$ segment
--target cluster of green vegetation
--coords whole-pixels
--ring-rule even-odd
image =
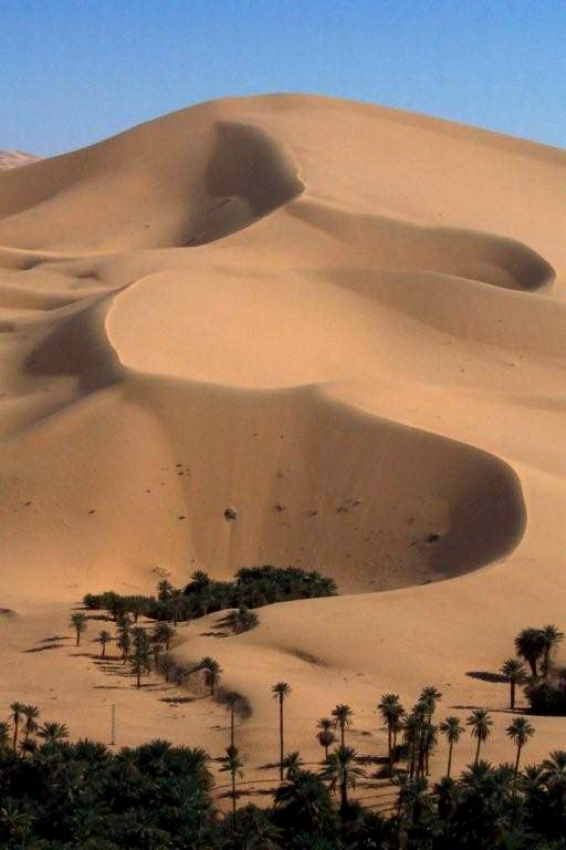
[[[449,742],[447,773],[437,784],[428,785],[426,754],[432,737],[423,731],[431,726],[440,694],[433,687],[424,689],[412,713],[405,713],[396,695],[384,694],[378,707],[388,731],[390,765],[397,734],[403,737],[407,767],[396,771],[393,779],[399,790],[397,801],[387,816],[350,798],[350,791],[368,778],[354,749],[344,743],[353,715],[348,705],[340,705],[318,724],[317,734],[326,754],[321,770],[306,769],[298,752],[282,756],[280,780],[267,807],[237,806],[245,767],[234,741],[233,709],[238,697],[231,701],[231,741],[220,769],[230,776],[231,813],[221,814],[207,755],[202,749],[174,746],[162,740],[114,752],[92,739],[69,743],[66,725],[54,722],[38,723],[39,709],[13,702],[10,721],[0,723],[0,846],[8,850],[196,850],[454,850],[563,850],[566,845],[566,751],[555,751],[542,764],[519,771],[521,740],[516,721],[507,729],[517,746],[516,762],[495,767],[479,759],[480,744],[490,732],[486,718],[472,716],[468,722],[478,742],[475,761],[456,780],[450,777],[452,746],[464,731],[456,718],[448,718],[438,726]],[[283,748],[283,708],[291,689],[282,681],[271,689],[279,707],[280,741]],[[327,747],[339,737],[339,746],[330,754]],[[422,727],[415,733],[415,717]]]
[[[516,689],[518,685],[525,685],[525,694],[533,714],[542,715],[566,715],[566,669],[556,667],[553,662],[557,648],[564,638],[564,634],[553,623],[540,628],[529,627],[522,630],[515,638],[516,657],[508,658],[501,667],[501,672],[510,682],[510,705],[513,710],[515,705]]]
[[[160,581],[157,590],[157,596],[123,596],[111,591],[98,594],[87,594],[83,600],[86,607],[93,610],[102,609],[109,611],[115,618],[124,614],[131,614],[135,620],[141,615],[157,620],[171,621],[175,624],[203,616],[220,610],[235,609],[241,612],[239,627],[251,628],[257,621],[256,615],[250,615],[250,609],[278,602],[336,595],[336,586],[332,579],[322,576],[316,572],[306,572],[296,567],[278,568],[268,565],[260,567],[243,568],[236,575],[234,582],[212,580],[205,572],[198,571],[193,574],[191,582],[183,590],[174,588],[168,581]]]

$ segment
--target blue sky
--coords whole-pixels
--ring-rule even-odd
[[[0,148],[16,148],[47,155],[80,147],[167,112],[214,97],[279,91],[312,92],[378,103],[434,115],[566,147],[566,0],[152,0],[0,0]]]

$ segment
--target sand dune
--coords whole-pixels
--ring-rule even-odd
[[[283,678],[293,683],[289,731],[295,745],[316,756],[311,722],[341,700],[355,705],[360,746],[384,743],[372,710],[382,690],[398,690],[406,700],[431,679],[445,690],[445,705],[503,707],[506,690],[465,676],[470,671],[497,670],[519,626],[562,620],[566,597],[563,579],[566,499],[564,366],[566,350],[564,198],[566,156],[553,149],[405,113],[322,98],[285,95],[213,102],[172,114],[89,148],[0,174],[0,387],[2,488],[0,498],[4,583],[1,605],[19,614],[1,627],[15,636],[3,650],[13,676],[20,647],[49,627],[64,628],[69,606],[89,590],[148,591],[164,573],[181,584],[197,567],[224,578],[242,566],[261,563],[294,564],[334,576],[342,595],[334,599],[275,605],[260,612],[261,626],[248,634],[220,641],[206,634],[215,622],[184,627],[178,654],[189,662],[207,653],[221,659],[227,683],[248,695],[254,712],[242,732],[249,761],[270,760],[273,734],[269,684]],[[55,652],[44,654],[41,675],[57,674],[60,716],[83,734],[95,734],[99,713],[81,709],[91,698],[87,676]],[[212,749],[223,746],[214,709],[192,718],[191,732]],[[34,656],[26,656],[20,695],[38,701],[49,696],[35,675]],[[542,720],[536,746],[543,756],[558,727]],[[163,721],[154,720],[131,728],[130,741]],[[179,714],[170,735],[182,741],[184,717]],[[12,674],[3,686],[4,701],[16,696]],[[506,757],[504,735],[489,756]],[[236,506],[238,521],[226,523],[223,510]]]
[[[0,170],[18,168],[31,163],[40,159],[37,156],[19,151],[9,150],[0,150]]]

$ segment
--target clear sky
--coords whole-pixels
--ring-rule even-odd
[[[47,155],[80,147],[167,112],[219,96],[285,91],[318,93],[378,103],[426,113],[566,147],[566,0],[0,0],[0,149],[16,148]]]

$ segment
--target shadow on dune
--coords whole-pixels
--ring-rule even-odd
[[[221,238],[244,228],[296,198],[303,192],[304,186],[298,178],[296,166],[281,147],[279,143],[258,127],[239,122],[218,122],[214,127],[214,144],[205,172],[205,187],[209,200],[192,224],[192,232],[186,244],[193,246],[201,245]]]

